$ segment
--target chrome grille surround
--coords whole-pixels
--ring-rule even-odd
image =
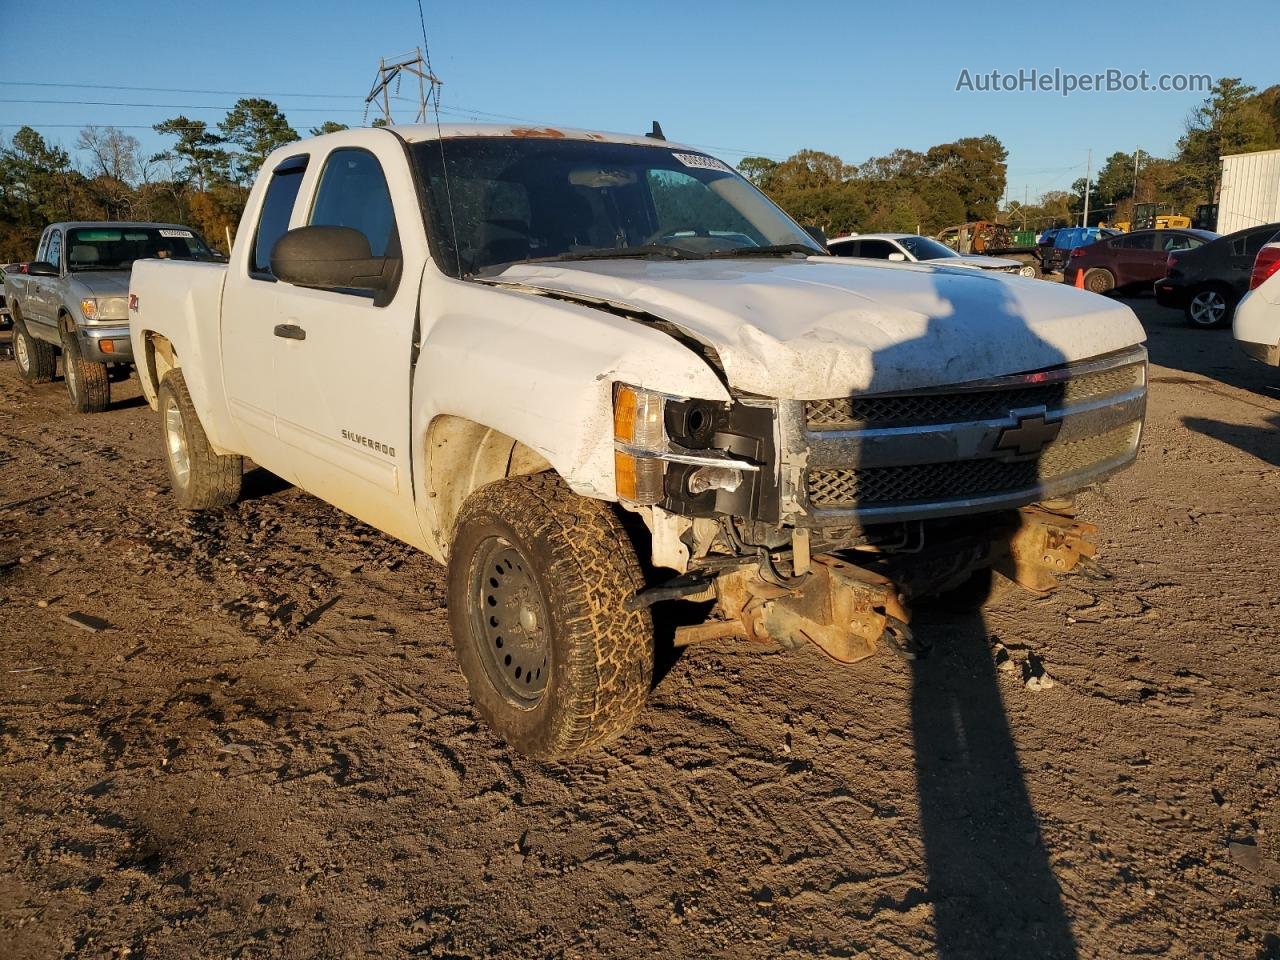
[[[1128,465],[1136,456],[1145,412],[1147,359],[1145,348],[1139,346],[1102,357],[1030,373],[910,393],[779,403],[782,512],[783,521],[809,527],[853,522],[862,525],[1011,508],[1077,491]],[[1010,447],[1026,422],[1057,435],[1029,454]]]

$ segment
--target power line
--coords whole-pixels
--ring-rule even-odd
[[[91,83],[68,82],[0,81],[1,86],[19,86],[119,90],[136,92],[206,94],[213,95],[258,97],[258,96],[311,98],[328,99],[351,96],[349,93],[278,93],[264,94],[258,91],[201,89],[191,88],[175,88],[144,86],[133,86]]]
[[[220,110],[227,111],[234,109],[234,105],[208,104],[204,105],[147,103],[106,101],[38,99],[22,99],[0,98],[0,103],[6,103],[32,105],[60,105],[124,107],[175,110]],[[288,111],[293,113],[302,112],[347,112],[360,113],[360,109],[340,107],[329,108],[315,107],[306,108],[288,107]]]

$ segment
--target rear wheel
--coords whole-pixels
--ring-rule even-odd
[[[52,382],[56,369],[56,354],[53,346],[31,336],[20,316],[16,316],[12,334],[14,358],[21,378],[27,383],[31,384]]]
[[[500,481],[479,489],[466,501],[458,519],[448,567],[448,607],[455,648],[476,708],[493,730],[521,753],[544,759],[565,758],[615,737],[633,723],[645,700],[652,681],[654,656],[652,620],[647,610],[627,611],[623,603],[645,584],[638,559],[620,523],[607,504],[573,494],[558,477],[546,474]]]
[[[1021,276],[1032,279],[1040,278],[1041,274],[1040,270],[1036,264],[1032,263],[1023,263],[1017,272]]]
[[[1235,302],[1234,295],[1220,287],[1207,287],[1196,290],[1185,308],[1185,315],[1189,326],[1207,329],[1223,326],[1230,321]]]
[[[173,370],[166,374],[159,387],[158,396],[162,435],[174,498],[181,510],[197,510],[227,506],[237,500],[240,495],[243,471],[243,457],[236,455],[219,455],[212,448],[199,420],[183,377],[179,370]]]
[[[110,382],[106,364],[84,360],[74,331],[63,330],[62,337],[63,374],[73,408],[82,413],[95,413],[104,411],[110,403]]]
[[[1105,294],[1115,289],[1116,283],[1114,275],[1108,270],[1104,268],[1096,268],[1087,271],[1085,276],[1084,283],[1085,288],[1097,294]]]

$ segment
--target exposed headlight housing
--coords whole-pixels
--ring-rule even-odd
[[[741,484],[743,472],[759,471],[759,465],[723,450],[706,446],[713,438],[712,410],[715,405],[709,401],[692,401],[616,382],[613,389],[613,415],[616,491],[620,500],[639,505],[654,505],[664,500],[667,463],[686,464],[708,469],[698,471],[695,494],[718,489],[733,491]],[[698,449],[685,446],[690,442],[699,444]],[[671,438],[672,429],[678,435],[678,440]]]

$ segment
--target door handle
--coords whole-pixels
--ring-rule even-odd
[[[305,329],[295,324],[279,324],[274,327],[274,335],[281,338],[299,340],[305,340],[307,335]]]

